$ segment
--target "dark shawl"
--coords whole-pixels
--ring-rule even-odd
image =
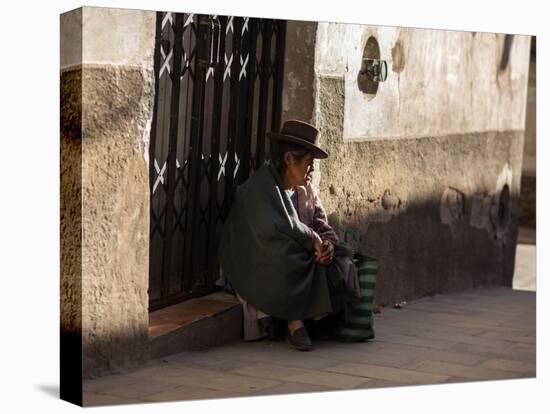
[[[224,275],[242,298],[266,314],[285,320],[301,320],[332,312],[332,308],[325,266],[316,264],[313,252],[312,230],[308,226],[301,222],[289,197],[284,190],[278,173],[271,164],[265,164],[242,185],[237,188],[233,205],[224,226],[220,246],[220,260]]]

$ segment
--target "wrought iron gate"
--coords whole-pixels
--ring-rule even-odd
[[[159,12],[157,16],[155,58],[155,100],[150,145],[150,186],[151,194],[149,303],[153,310],[213,291],[218,273],[216,257],[219,237],[233,197],[235,187],[247,179],[250,172],[263,164],[266,151],[265,132],[280,128],[280,116],[285,26],[285,21],[236,17]]]

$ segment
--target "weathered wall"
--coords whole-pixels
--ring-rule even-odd
[[[61,358],[60,371],[60,398],[82,406],[82,284],[81,279],[82,253],[82,181],[81,168],[82,164],[81,113],[82,80],[80,71],[74,71],[70,76],[61,72],[60,111],[60,354]],[[81,27],[82,17],[81,8],[61,16],[61,26],[71,33],[70,37],[61,37],[61,55],[70,53],[77,59],[82,56],[82,34]]]
[[[512,280],[518,215],[517,196],[519,189],[519,175],[511,176],[510,171],[520,169],[522,132],[487,132],[404,140],[386,140],[364,143],[343,141],[344,100],[344,79],[336,77],[322,77],[319,81],[319,126],[323,136],[323,144],[331,156],[320,163],[321,178],[320,193],[331,222],[342,234],[347,231],[353,247],[380,260],[380,272],[377,280],[376,299],[378,303],[390,303],[436,293],[442,293],[480,285],[510,284]],[[498,210],[500,190],[508,183],[512,194],[509,223],[499,227]],[[353,229],[361,240],[356,243],[351,240]]]
[[[315,46],[317,30],[317,22],[299,21],[287,21],[286,28],[286,34],[284,72],[282,95],[282,120],[297,119],[312,123],[314,119],[315,93],[314,89],[315,77]]]
[[[81,283],[81,309],[83,352],[83,376],[88,378],[145,361],[149,353],[148,329],[149,190],[148,177],[148,141],[154,91],[153,66],[155,12],[83,7],[81,23],[62,18],[61,33],[62,51],[61,60],[62,124],[62,194],[75,193],[74,186],[80,189],[81,212],[74,208],[67,209],[66,219],[74,224],[81,220],[81,246],[62,236],[66,251],[81,255],[81,268],[62,264],[62,277],[72,280],[66,285]],[[81,59],[72,41],[79,24],[82,35]],[[80,95],[80,105],[66,106],[64,97]],[[63,178],[69,165],[80,174],[80,179]],[[76,296],[62,286],[62,298],[67,297],[71,303],[78,303]],[[81,122],[81,134],[72,134],[78,127]],[[81,150],[81,159],[76,155]]]
[[[523,130],[525,126],[525,99],[529,60],[529,48],[530,36],[514,36],[505,68],[500,68],[504,53],[505,35],[499,34],[342,24],[320,23],[318,28],[315,69],[318,76],[342,76],[345,80],[345,102],[344,139],[360,140],[438,136],[493,130]],[[381,84],[374,99],[359,90],[357,79],[366,42],[371,35],[377,40],[380,50],[380,57],[388,62],[388,80]]]
[[[80,276],[81,264],[81,179],[82,151],[81,130],[81,115],[82,109],[81,102],[82,86],[81,71],[77,71],[70,76],[61,72],[60,145],[60,199],[61,287],[61,329],[80,333],[81,325],[81,280]],[[78,53],[78,46],[82,44],[81,32],[78,25],[82,18],[81,9],[62,15],[61,26],[69,27],[72,33],[71,42],[61,42],[61,51],[71,48],[75,57]]]
[[[531,56],[529,70],[529,75],[527,101],[525,135],[523,154],[521,190],[521,208],[520,225],[531,228],[536,228],[536,41],[533,36],[531,47]]]
[[[527,100],[525,126],[525,140],[523,156],[522,171],[525,176],[534,177],[536,176],[536,82],[536,41],[533,36],[531,47],[531,55],[529,65],[529,74]]]
[[[318,22],[288,20],[286,24],[286,32],[284,72],[282,92],[282,122],[292,119],[297,119],[314,124],[316,119],[315,64],[315,57]],[[313,175],[313,183],[318,188],[320,176],[318,168],[318,160],[316,160],[316,169]]]
[[[518,202],[525,117],[529,37],[514,36],[507,61],[502,67],[506,36],[492,34],[376,27],[361,25],[318,23],[315,49],[315,123],[322,131],[322,146],[330,153],[329,158],[318,163],[320,193],[331,222],[354,247],[380,260],[376,301],[386,303],[486,284],[512,284],[519,207]],[[364,46],[371,35],[378,39],[381,59],[388,60],[388,80],[380,85],[375,96],[367,96],[357,86]]]

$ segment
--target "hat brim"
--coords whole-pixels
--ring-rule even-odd
[[[323,150],[319,147],[312,143],[303,139],[290,135],[283,134],[274,132],[267,133],[268,138],[283,141],[294,143],[299,145],[312,152],[314,158],[320,159],[324,159],[328,158],[328,153]]]

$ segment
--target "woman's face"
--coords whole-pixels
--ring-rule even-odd
[[[285,154],[285,160],[286,168],[284,180],[288,187],[291,188],[298,186],[306,185],[307,181],[311,179],[311,175],[314,169],[313,164],[314,158],[312,153],[308,153],[299,160],[295,160],[291,153],[289,152]]]

